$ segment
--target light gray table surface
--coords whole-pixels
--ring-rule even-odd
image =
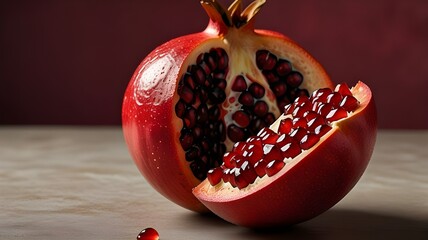
[[[162,240],[220,239],[388,239],[428,239],[428,131],[379,131],[375,151],[369,166],[359,183],[344,199],[331,209],[313,220],[288,228],[264,231],[257,231],[235,226],[213,216],[195,214],[171,203],[151,188],[138,171],[128,153],[119,127],[73,127],[51,126],[0,126],[0,239],[135,239],[140,230],[146,227],[155,227],[159,232]]]

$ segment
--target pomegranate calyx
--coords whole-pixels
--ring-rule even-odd
[[[228,28],[233,27],[238,29],[242,27],[250,24],[261,8],[266,2],[266,0],[256,0],[251,3],[242,11],[242,0],[236,0],[231,4],[227,10],[216,0],[201,0],[200,2],[210,18],[210,22],[209,27],[214,24],[214,28],[219,30],[221,32]]]

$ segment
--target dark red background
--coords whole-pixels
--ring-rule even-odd
[[[134,70],[142,59],[158,45],[174,37],[203,30],[208,20],[197,0],[170,1],[154,0],[8,0],[0,2],[0,124],[120,124],[121,103],[124,90]],[[286,34],[298,42],[323,64],[335,82],[347,81],[350,85],[361,79],[372,87],[378,107],[380,128],[428,128],[428,80],[428,0],[363,0],[359,1],[343,0],[301,0],[297,1],[269,0],[260,13],[256,27],[275,30]],[[228,4],[232,1],[219,1]]]

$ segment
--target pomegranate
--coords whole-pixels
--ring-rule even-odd
[[[234,1],[227,10],[214,0],[202,0],[201,4],[210,18],[207,28],[201,32],[180,37],[165,43],[158,47],[147,56],[138,67],[131,79],[124,96],[122,115],[124,136],[131,154],[141,173],[156,190],[172,201],[190,210],[203,211],[208,210],[192,195],[192,189],[205,179],[209,170],[222,165],[224,152],[231,150],[234,144],[256,134],[263,128],[272,124],[283,112],[285,106],[300,96],[307,96],[318,88],[333,87],[332,83],[322,66],[303,49],[287,37],[278,33],[254,28],[255,16],[266,0],[256,0],[243,9],[240,0]]]
[[[222,166],[209,170],[207,179],[192,191],[198,199],[213,212],[226,220],[235,224],[250,227],[268,227],[298,223],[314,217],[329,209],[346,195],[360,178],[368,164],[374,147],[376,136],[376,112],[370,89],[364,83],[360,82],[350,90],[346,84],[337,85],[335,91],[327,88],[314,91],[310,97],[300,97],[285,107],[285,112],[269,127],[264,128],[255,136],[235,144],[232,150],[224,155]]]

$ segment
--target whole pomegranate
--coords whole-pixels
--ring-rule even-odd
[[[135,71],[125,93],[122,116],[124,136],[132,156],[141,173],[156,190],[172,201],[188,209],[196,211],[207,211],[206,207],[192,194],[192,189],[207,177],[207,171],[223,165],[223,155],[232,149],[235,143],[244,141],[270,125],[284,112],[284,107],[301,97],[308,97],[315,90],[321,88],[334,88],[333,84],[320,64],[303,49],[287,37],[276,32],[254,29],[255,16],[265,2],[264,0],[256,0],[243,9],[240,0],[234,1],[227,10],[215,0],[202,0],[201,4],[209,16],[209,22],[205,31],[176,38],[159,46],[146,57]]]

